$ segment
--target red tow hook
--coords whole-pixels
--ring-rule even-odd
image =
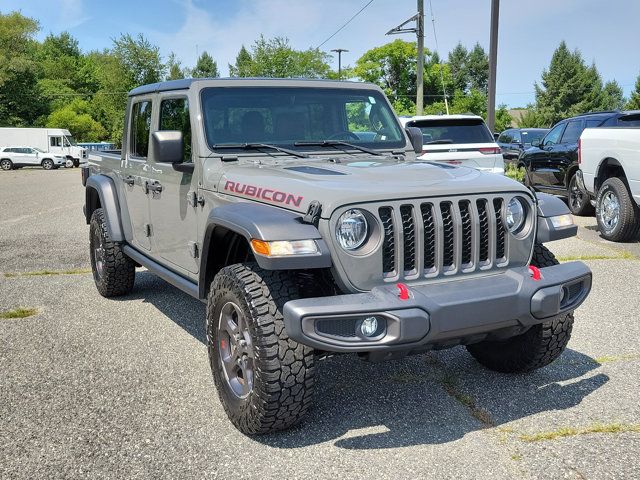
[[[542,276],[541,272],[539,268],[532,265],[530,265],[529,268],[530,274],[533,280],[536,281],[540,281],[542,277]]]
[[[403,283],[397,283],[397,287],[399,291],[398,295],[399,299],[405,301],[409,299],[409,291],[407,286]]]

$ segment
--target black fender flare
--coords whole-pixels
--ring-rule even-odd
[[[91,216],[96,207],[93,203],[92,198],[92,189],[96,192],[100,201],[100,206],[104,210],[107,223],[107,229],[111,240],[117,242],[124,241],[124,237],[121,220],[120,209],[116,188],[112,179],[102,174],[96,174],[88,177],[86,181],[85,196],[85,206],[84,210],[87,224],[90,222]]]
[[[304,240],[311,239],[315,240],[320,252],[316,255],[284,257],[267,257],[259,255],[255,255],[258,265],[262,268],[268,270],[290,270],[328,268],[332,266],[330,251],[315,225],[303,223],[301,214],[271,206],[247,202],[239,202],[213,208],[208,216],[202,243],[202,253],[200,261],[199,280],[200,298],[206,297],[206,285],[209,254],[214,233],[217,228],[223,228],[241,235],[249,242],[253,239],[268,241],[287,240]]]
[[[540,192],[536,192],[537,204],[537,226],[536,243],[544,243],[571,237],[577,235],[578,226],[574,224],[567,226],[555,228],[549,218],[561,215],[572,214],[565,202],[556,196]]]

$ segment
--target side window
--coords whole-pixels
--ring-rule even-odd
[[[191,130],[188,100],[185,98],[174,98],[161,101],[160,109],[159,130],[180,130],[183,134],[183,148],[184,162],[191,162]]]
[[[53,147],[61,147],[62,145],[62,137],[59,137],[54,136],[50,137],[50,146]]]
[[[562,137],[562,144],[570,144],[577,143],[579,137],[583,130],[583,124],[582,120],[572,120],[574,121],[569,121]]]
[[[130,130],[129,142],[130,148],[130,154],[135,157],[139,157],[146,158],[148,153],[149,137],[151,123],[152,103],[149,101],[141,101],[133,104],[131,113]]]
[[[599,120],[587,120],[586,123],[586,128],[593,128],[598,127],[603,123],[601,119],[597,119]]]
[[[555,126],[547,135],[544,139],[544,146],[550,146],[559,143],[561,136],[565,126],[564,123]]]
[[[511,143],[522,143],[522,137],[520,131],[514,130],[513,133],[512,140],[511,138]]]
[[[512,130],[508,130],[508,131],[503,132],[500,136],[498,140],[499,143],[511,143],[512,138],[511,135]]]

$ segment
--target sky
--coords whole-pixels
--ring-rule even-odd
[[[78,41],[83,51],[108,48],[121,33],[142,34],[159,47],[164,58],[174,51],[186,66],[194,66],[198,54],[205,50],[215,58],[223,76],[228,74],[228,64],[233,62],[241,45],[250,46],[259,35],[288,37],[294,48],[303,49],[318,46],[366,4],[368,0],[115,0],[107,1],[71,0],[0,0],[0,12],[17,10],[40,21],[39,39],[51,32],[69,31]],[[638,37],[640,22],[640,0],[501,0],[498,51],[497,102],[513,107],[524,106],[534,100],[534,82],[539,81],[542,70],[548,66],[553,52],[562,39],[572,49],[578,48],[588,63],[595,62],[604,81],[616,79],[628,96],[640,71],[640,51]],[[436,51],[429,3],[433,6],[439,53],[444,56],[459,42],[470,48],[478,41],[488,52],[489,42],[490,0],[425,0],[426,48]],[[321,48],[328,50],[336,48],[349,49],[343,56],[343,65],[352,64],[367,50],[398,38],[413,40],[414,35],[385,36],[385,32],[401,23],[416,13],[416,0],[375,0],[360,15]],[[337,56],[334,61],[337,70]]]

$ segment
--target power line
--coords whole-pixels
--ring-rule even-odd
[[[443,92],[445,107],[447,114],[449,114],[449,108],[447,99],[447,95],[444,78],[442,62],[442,58],[440,57],[436,31],[435,19],[435,15],[433,9],[432,0],[429,0],[429,4],[431,12],[431,16],[432,24],[434,35],[434,40],[437,54],[440,60],[440,75]]]
[[[357,12],[345,23],[337,30],[330,36],[317,46],[316,49],[318,49],[328,42],[330,40],[342,30],[371,4],[375,0],[371,0],[367,3]]]

